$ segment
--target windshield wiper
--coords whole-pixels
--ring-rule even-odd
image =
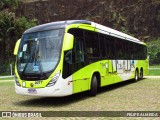
[[[45,79],[46,77],[46,76],[44,72],[43,73],[42,63],[41,65],[41,60],[37,60],[38,56],[39,58],[38,54],[39,50],[39,42],[37,41],[36,45],[32,52],[32,53],[29,58],[23,70],[21,75],[23,75],[24,74],[26,69],[28,65],[31,60],[31,58],[35,57],[34,58],[34,60],[33,61],[36,66],[37,61],[38,61],[40,67],[39,71],[40,69],[40,75],[44,77]]]
[[[36,46],[38,45],[36,45],[33,51],[32,52],[32,53],[29,58],[27,62],[24,67],[23,71],[22,71],[21,75],[23,75],[28,65],[31,60],[31,59],[33,56],[36,50]]]

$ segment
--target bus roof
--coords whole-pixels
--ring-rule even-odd
[[[49,30],[59,28],[64,28],[68,25],[73,24],[87,24],[91,25],[91,21],[83,20],[66,20],[68,21],[63,21],[53,22],[49,23],[36,26],[29,29],[25,31],[25,34],[28,33],[40,31]]]
[[[120,38],[132,41],[140,42],[140,40],[138,40],[138,39],[126,34],[119,31],[113,29],[99,24],[92,22],[92,26],[93,26],[98,29],[100,33],[108,34],[109,35]]]
[[[113,29],[99,24],[97,23],[86,20],[66,20],[68,21],[63,21],[53,22],[45,24],[44,24],[37,26],[31,28],[25,31],[25,34],[28,33],[40,31],[49,30],[53,29],[64,28],[68,25],[73,24],[86,24],[91,25],[91,26],[96,28],[97,30],[98,28],[98,32],[101,33],[105,34],[119,38],[135,42],[142,43],[144,43],[139,40],[138,39],[126,34]]]

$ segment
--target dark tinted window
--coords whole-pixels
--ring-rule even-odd
[[[106,48],[105,44],[106,46],[105,36],[103,34],[99,34],[99,38],[100,48],[100,54],[102,58],[106,58],[106,53],[105,46]]]
[[[89,31],[85,31],[85,52],[86,52],[88,57],[90,58],[95,57],[100,57],[99,44],[98,37],[98,33]]]
[[[115,59],[116,55],[115,57],[115,39],[110,37],[111,36],[105,36],[105,44],[106,48],[105,46],[106,50],[106,58],[109,59]]]

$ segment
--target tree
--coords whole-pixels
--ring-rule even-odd
[[[160,46],[159,48],[160,44],[160,38],[157,38],[157,40],[154,40],[147,43],[148,47],[148,51],[150,54],[150,65],[159,64],[160,64]]]
[[[4,11],[0,13],[0,31],[1,47],[1,56],[2,62],[5,60],[8,55],[8,54],[10,50],[8,49],[10,44],[6,44],[10,42],[9,41],[10,36],[13,36],[14,31],[15,27],[14,29],[15,18],[15,14],[13,13],[11,13],[7,11]]]
[[[12,58],[15,42],[16,44],[16,40],[18,40],[21,36],[24,31],[29,28],[36,25],[37,23],[38,22],[34,19],[30,20],[28,20],[24,17],[16,18],[15,14],[11,12],[7,11],[9,10],[5,10],[1,12],[0,13],[0,43],[1,47],[0,45],[1,53],[0,51],[1,55],[0,53],[1,64],[2,62],[3,64],[6,59],[10,61],[10,58]]]
[[[13,8],[18,6],[19,2],[19,0],[1,0],[0,3],[0,10],[8,8],[12,8],[13,6]]]
[[[37,25],[37,20],[35,19],[28,20],[23,16],[21,17],[17,19],[16,18],[15,25],[15,29],[16,27],[15,34],[18,38],[20,38],[22,34],[25,30]]]

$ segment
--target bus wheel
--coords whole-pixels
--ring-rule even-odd
[[[143,79],[143,69],[141,69],[140,72],[140,79]]]
[[[137,69],[136,68],[135,75],[135,79],[134,77],[135,82],[139,80],[139,74]]]
[[[95,75],[92,77],[91,84],[90,95],[92,96],[96,96],[97,92],[97,77]]]

